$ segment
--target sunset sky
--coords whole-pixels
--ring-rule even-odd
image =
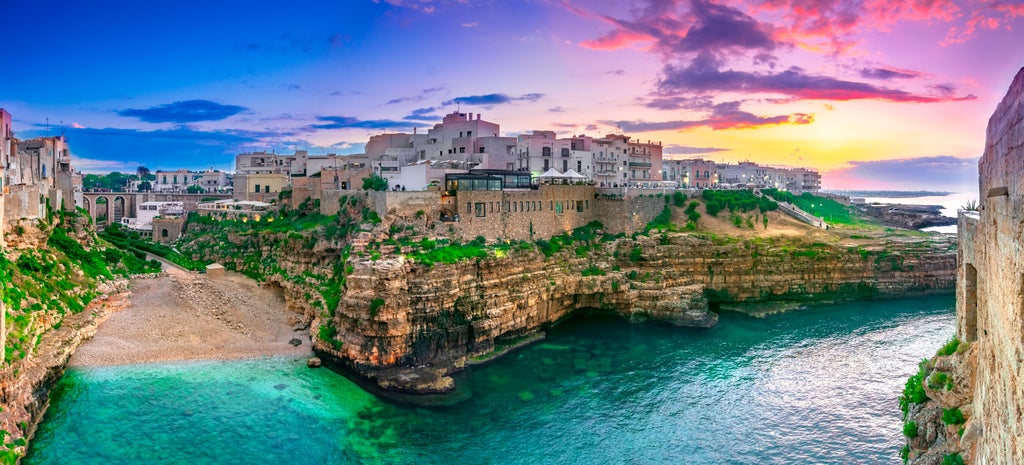
[[[555,130],[562,135],[619,133],[664,142],[667,157],[701,156],[717,160],[815,167],[823,172],[825,188],[918,188],[976,191],[976,160],[983,150],[986,121],[1024,60],[1024,3],[999,1],[783,0],[743,1],[422,0],[266,2],[260,1],[149,1],[59,2],[39,0],[3,2],[4,73],[0,81],[0,105],[13,115],[18,138],[43,135],[67,132],[77,169],[88,172],[133,171],[141,163],[152,169],[209,168],[232,170],[235,153],[257,150],[359,153],[370,134],[427,129],[453,110],[480,113],[509,136],[536,129]]]

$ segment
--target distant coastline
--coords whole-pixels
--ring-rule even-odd
[[[878,197],[901,198],[929,197],[936,196],[945,196],[955,194],[957,192],[939,191],[924,191],[926,190],[914,191],[886,190],[848,190],[844,191],[840,190],[833,191],[831,190],[827,192],[845,195],[852,197]]]

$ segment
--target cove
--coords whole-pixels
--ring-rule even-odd
[[[50,406],[23,464],[213,463],[366,464],[438,464],[535,463],[584,464],[658,463],[677,464],[901,463],[896,454],[902,442],[897,396],[919,360],[932,354],[954,331],[952,295],[899,300],[869,301],[819,306],[761,319],[726,312],[712,329],[677,328],[653,324],[633,325],[612,317],[586,316],[570,319],[549,332],[548,338],[465,375],[473,397],[454,407],[415,408],[384,402],[328,369],[307,370],[303,360],[273,359],[70,369],[54,391]]]

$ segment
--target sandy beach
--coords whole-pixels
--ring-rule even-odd
[[[213,277],[191,273],[170,266],[165,276],[132,280],[131,285],[131,306],[113,315],[99,327],[95,336],[77,349],[70,362],[74,366],[94,366],[132,364],[182,360],[235,359],[268,356],[310,356],[311,348],[307,330],[296,330],[300,316],[287,310],[283,298],[278,291],[262,288],[254,281],[240,274],[229,272],[225,276]],[[302,342],[297,347],[289,343],[294,339]]]

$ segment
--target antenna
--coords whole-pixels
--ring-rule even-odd
[[[50,134],[49,131],[49,119],[50,118],[46,117],[46,134],[48,138]]]

